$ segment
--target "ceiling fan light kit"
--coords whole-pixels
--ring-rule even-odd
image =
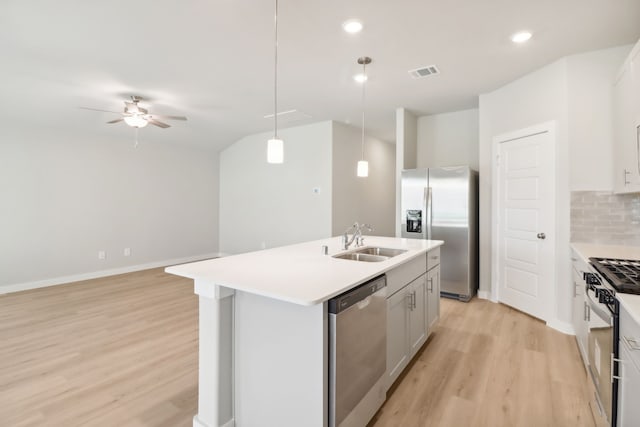
[[[107,124],[113,124],[123,122],[129,126],[137,129],[145,127],[149,124],[162,128],[170,128],[169,124],[165,123],[160,120],[178,120],[185,121],[188,119],[184,116],[180,116],[162,115],[150,114],[148,110],[140,106],[139,102],[143,100],[141,96],[131,96],[131,101],[124,101],[125,105],[123,112],[120,112],[84,107],[79,108],[90,110],[118,114],[122,117],[107,122]]]
[[[131,127],[140,128],[147,126],[149,123],[143,116],[139,115],[134,115],[125,117],[124,118],[125,123]]]

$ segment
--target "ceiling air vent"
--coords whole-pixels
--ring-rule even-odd
[[[311,118],[312,116],[308,114],[298,110],[290,110],[286,111],[278,112],[278,122],[284,124],[296,122],[306,120]],[[272,112],[271,114],[264,115],[264,119],[273,119],[274,116]]]
[[[421,78],[433,75],[439,74],[440,72],[436,66],[434,65],[430,65],[418,69],[412,70],[409,71],[409,74],[415,79]]]

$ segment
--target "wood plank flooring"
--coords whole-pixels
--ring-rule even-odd
[[[587,374],[582,364],[574,338],[550,329],[542,322],[506,306],[476,299],[467,304],[447,299],[441,299],[441,318],[439,326],[401,379],[394,386],[386,402],[369,425],[377,427],[405,426],[444,427],[460,426],[479,427],[590,427],[594,425],[587,398]]]
[[[168,426],[192,426],[192,416],[197,412],[197,383],[198,307],[191,280],[165,274],[161,268],[140,272],[0,296],[0,426]]]
[[[140,272],[0,296],[0,426],[147,426],[191,426],[193,416],[197,411],[197,300],[190,280],[166,274],[160,268]],[[375,427],[418,426],[467,427],[532,426],[593,426],[585,394],[586,378],[573,337],[553,331],[537,320],[502,305],[479,300],[467,304],[443,299],[440,325],[371,423]]]

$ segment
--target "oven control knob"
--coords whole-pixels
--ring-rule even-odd
[[[614,300],[614,297],[608,292],[600,292],[598,296],[599,302],[605,304],[613,304]]]
[[[599,285],[601,283],[600,282],[596,275],[592,273],[584,273],[584,278],[587,284]]]

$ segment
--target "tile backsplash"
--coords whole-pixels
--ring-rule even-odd
[[[571,196],[571,242],[582,242],[640,246],[640,194],[614,194],[610,192],[594,191],[572,191]]]

